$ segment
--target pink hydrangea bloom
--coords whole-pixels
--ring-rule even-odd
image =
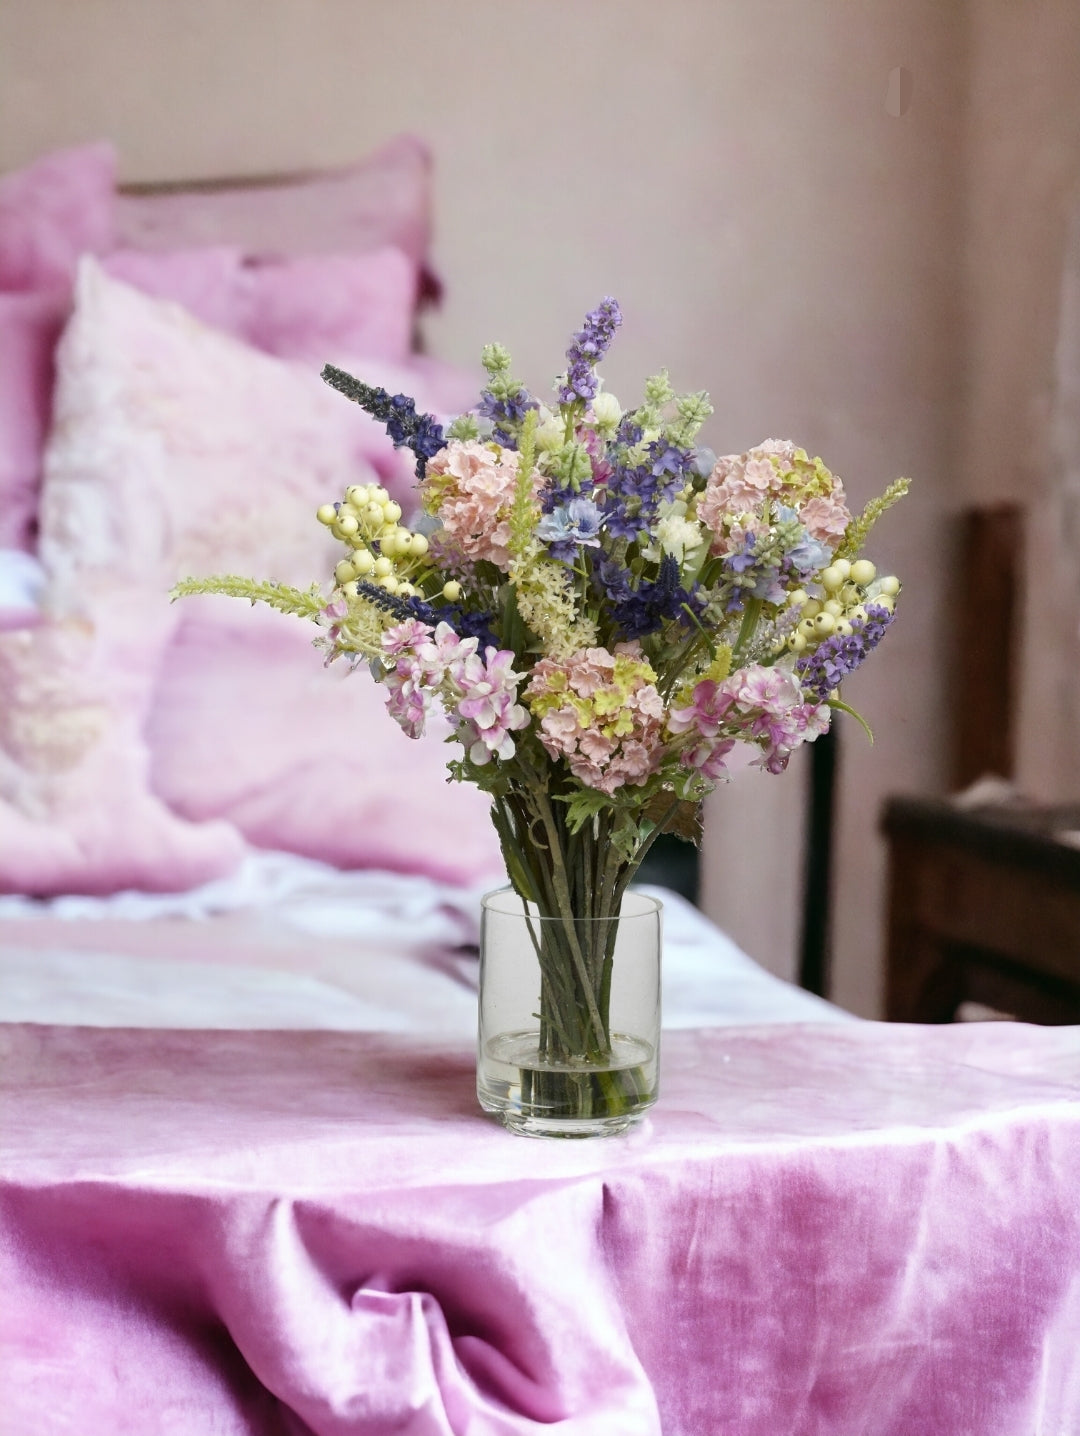
[[[510,516],[517,478],[517,455],[494,444],[454,440],[428,461],[425,488],[437,496],[438,516],[451,543],[466,558],[473,561],[487,560],[506,572],[509,565]],[[534,490],[539,490],[542,480],[538,472],[534,477]]]
[[[737,741],[751,742],[762,750],[758,765],[773,773],[783,772],[793,751],[804,742],[812,741],[828,730],[831,714],[826,704],[807,702],[798,680],[789,669],[752,664],[735,672],[721,683],[705,680],[696,685],[688,705],[670,710],[667,728],[675,738],[691,737],[682,753],[682,762],[714,780],[722,773],[725,758]]]
[[[833,548],[852,518],[846,505],[843,483],[818,460],[812,460],[791,442],[770,439],[742,454],[730,455],[718,459],[696,509],[698,517],[715,534],[713,553],[727,552],[739,542],[730,531],[734,520],[760,515],[767,498],[795,509],[810,536]]]
[[[656,770],[664,752],[663,726],[664,704],[655,685],[655,673],[642,657],[638,643],[619,644],[613,654],[604,648],[582,649],[566,660],[543,659],[536,665],[525,696],[540,725],[539,737],[552,758],[565,757],[573,775],[586,785],[610,794],[626,783],[640,785]]]

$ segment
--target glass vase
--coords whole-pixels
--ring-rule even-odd
[[[640,892],[625,892],[617,915],[570,919],[543,914],[509,887],[487,895],[482,905],[477,1092],[481,1107],[511,1131],[532,1136],[585,1137],[617,1134],[637,1122],[656,1099],[660,1032],[662,903]]]

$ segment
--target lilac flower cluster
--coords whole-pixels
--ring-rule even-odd
[[[644,459],[636,463],[628,463],[627,452],[614,464],[606,486],[607,495],[608,529],[614,537],[636,538],[639,533],[649,529],[661,500],[672,500],[693,475],[694,453],[678,447],[665,439],[657,439],[648,446]]]
[[[659,629],[665,621],[676,620],[688,627],[693,622],[687,611],[699,616],[706,606],[696,592],[696,584],[689,591],[680,584],[679,564],[672,555],[666,554],[661,558],[657,580],[640,579],[636,588],[631,587],[627,570],[615,560],[606,560],[600,565],[597,577],[609,604],[613,621],[624,640],[637,639]]]
[[[493,423],[492,436],[503,447],[517,448],[517,440],[507,425],[520,427],[528,411],[539,407],[538,403],[524,386],[519,386],[516,390],[499,397],[489,389],[484,389],[475,412],[481,417],[489,419]]]
[[[848,636],[835,634],[823,641],[814,652],[803,655],[795,663],[804,691],[822,700],[848,676],[857,669],[881,640],[894,617],[894,613],[882,605],[872,605],[867,608],[866,618],[855,619],[852,624],[853,633]]]
[[[384,389],[364,384],[345,371],[326,364],[322,372],[324,381],[359,405],[384,425],[395,446],[411,448],[416,457],[416,475],[422,479],[426,471],[426,462],[445,446],[444,430],[431,414],[417,414],[414,399],[402,394],[392,396]]]
[[[565,382],[559,390],[560,403],[570,404],[580,400],[589,401],[598,393],[598,382],[594,368],[610,346],[616,329],[623,320],[617,300],[606,296],[596,310],[587,313],[583,328],[576,334],[566,354],[568,366]]]

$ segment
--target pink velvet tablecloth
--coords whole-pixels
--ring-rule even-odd
[[[316,1432],[320,1436],[516,1436],[542,1432],[603,1436],[1076,1436],[1080,1431],[1080,1029],[1037,1029],[1005,1024],[923,1029],[853,1023],[677,1032],[665,1037],[662,1100],[641,1130],[621,1139],[580,1143],[524,1141],[489,1125],[474,1109],[472,1054],[407,1038],[323,1032],[218,1032],[9,1027],[0,1036],[4,1070],[0,1427],[5,1436]]]

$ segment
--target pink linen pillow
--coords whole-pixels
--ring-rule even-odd
[[[0,633],[0,867],[0,892],[46,895],[70,892],[101,894],[131,888],[178,892],[225,874],[235,867],[246,849],[240,834],[226,822],[192,824],[172,814],[147,786],[148,753],[142,730],[157,672],[157,657],[172,627],[172,614],[161,608],[159,592],[120,583],[96,595],[86,617],[45,612],[36,627]]]
[[[418,268],[425,261],[430,240],[430,151],[419,138],[402,134],[357,164],[278,184],[210,185],[201,190],[117,196],[116,205],[118,245],[143,250],[173,250],[209,245],[238,247],[249,257],[277,257],[306,254],[347,254],[393,246],[404,252]]]
[[[247,261],[237,247],[213,246],[192,250],[149,252],[121,249],[101,261],[107,274],[156,297],[175,301],[200,319],[278,357],[310,360],[313,365],[337,361],[344,355],[369,355],[400,362],[409,355],[416,312],[418,278],[415,264],[399,250],[389,247],[363,254],[304,256],[271,262]]]
[[[65,290],[52,290],[22,293],[0,293],[0,547],[32,551],[36,533],[41,457],[51,411],[54,349],[71,304]]]
[[[115,157],[110,145],[99,144],[56,152],[0,180],[0,289],[49,290],[22,310],[0,306],[0,544],[33,550],[43,426],[51,406],[51,354],[79,254],[113,250],[118,209],[129,239],[171,249],[216,232],[222,241],[207,250],[143,255],[128,249],[108,258],[111,272],[148,292],[180,302],[206,321],[279,355],[324,361],[346,354],[366,354],[400,362],[407,355],[430,226],[430,156],[420,142],[403,136],[358,166],[291,185],[140,197],[114,196]],[[379,429],[367,423],[368,449],[385,482],[399,481],[404,468]],[[277,265],[251,260],[247,253],[285,253],[295,246],[302,255]],[[324,254],[336,247],[373,253]]]
[[[467,880],[498,868],[482,795],[441,785],[444,751],[437,740],[403,743],[382,708],[383,694],[358,674],[339,698],[309,645],[314,630],[280,615],[268,615],[272,627],[235,602],[199,598],[170,607],[166,589],[183,573],[242,572],[307,583],[331,568],[336,548],[311,516],[317,505],[349,483],[372,478],[358,435],[359,411],[326,388],[316,375],[255,351],[108,277],[89,261],[80,276],[75,311],[60,347],[56,420],[47,452],[40,551],[50,579],[45,621],[96,645],[96,678],[116,655],[118,704],[101,721],[98,745],[81,753],[66,787],[22,770],[17,750],[5,755],[21,779],[6,784],[7,809],[0,802],[0,875],[8,869],[11,843],[22,843],[33,855],[17,869],[27,891],[99,890],[102,882],[167,889],[183,881],[196,862],[175,828],[163,832],[150,803],[134,803],[146,751],[143,731],[150,733],[149,786],[195,821],[182,830],[209,845],[218,818],[262,846],[289,847],[350,866],[377,864]],[[107,811],[114,788],[127,794],[130,821],[115,821],[112,852],[82,848],[82,873],[71,871],[72,832],[82,832],[88,807]],[[39,667],[28,660],[15,674],[24,722],[43,720],[51,655],[43,645]],[[384,783],[390,767],[397,769],[398,801],[360,808],[365,781]],[[96,786],[102,744],[110,753],[129,752],[133,769]],[[130,668],[161,677],[147,702]],[[236,858],[236,846],[210,852],[224,867]],[[184,727],[203,723],[205,695],[211,727],[184,734]],[[85,655],[63,661],[76,673],[90,664]],[[269,711],[282,700],[288,724]],[[245,676],[237,653],[251,647]],[[31,845],[25,823],[39,824]]]
[[[475,790],[446,782],[448,724],[436,723],[420,741],[409,740],[385,712],[385,693],[363,671],[351,673],[340,663],[327,669],[311,642],[310,626],[263,610],[251,611],[224,597],[192,599],[163,665],[147,727],[151,787],[178,813],[194,821],[226,816],[257,847],[288,850],[347,868],[379,868],[468,883],[501,875],[502,866],[485,802]]]
[[[18,171],[0,177],[0,290],[26,290],[65,287],[71,282],[80,255],[105,253],[114,245],[114,207],[115,155],[111,145],[99,143],[53,152]]]

